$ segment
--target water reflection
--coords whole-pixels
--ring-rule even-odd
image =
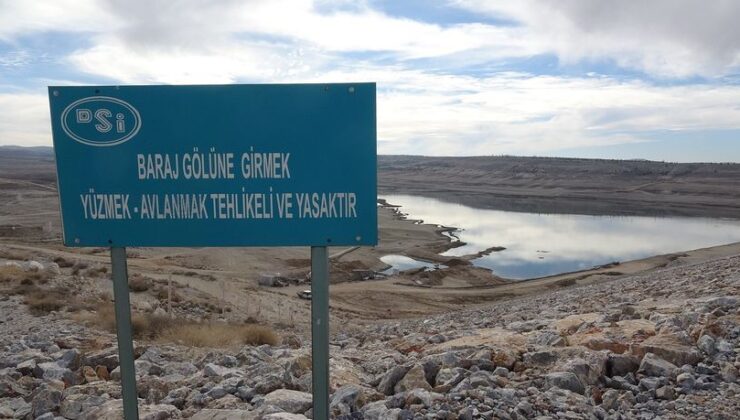
[[[384,197],[389,203],[402,206],[402,211],[408,213],[410,218],[461,228],[454,234],[467,244],[450,250],[443,255],[458,256],[476,253],[492,246],[504,246],[506,250],[493,253],[475,260],[475,264],[492,270],[500,276],[513,279],[532,278],[585,269],[608,263],[731,243],[740,241],[740,220],[697,218],[671,218],[616,216],[596,216],[523,213],[473,208],[423,197],[394,195]]]
[[[392,267],[385,271],[388,274],[392,274],[395,272],[418,268],[433,269],[443,267],[438,264],[418,260],[402,255],[390,254],[392,255],[385,255],[379,259],[386,264]]]

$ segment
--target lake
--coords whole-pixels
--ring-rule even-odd
[[[459,256],[476,253],[494,246],[503,246],[505,250],[488,254],[473,261],[475,265],[490,269],[499,276],[511,279],[527,279],[586,269],[616,261],[621,262],[657,255],[740,242],[740,220],[676,217],[603,216],[524,213],[474,208],[430,198],[404,195],[383,196],[389,204],[401,206],[401,212],[408,214],[408,219],[422,219],[425,223],[459,228],[452,234],[467,244],[442,253],[447,256]]]

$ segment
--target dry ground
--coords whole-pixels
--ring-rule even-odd
[[[654,213],[723,216],[740,214],[740,191],[734,185],[740,177],[740,165],[676,165],[660,163],[519,158],[452,158],[380,157],[380,193],[416,193],[486,207],[502,204],[503,208],[542,211],[546,202],[548,211],[597,212],[618,208],[621,213],[634,214]],[[379,246],[355,249],[331,248],[330,254],[342,256],[333,259],[331,302],[334,320],[343,325],[356,321],[420,316],[493,301],[503,296],[519,295],[549,288],[603,281],[672,264],[700,261],[715,257],[740,253],[740,246],[735,245],[623,263],[617,266],[511,284],[494,277],[489,272],[464,265],[451,268],[429,280],[428,275],[398,276],[386,280],[346,283],[352,268],[379,270],[385,267],[378,257],[389,254],[400,254],[442,261],[437,254],[450,245],[437,226],[415,224],[399,217],[392,207],[379,207],[380,241]],[[215,299],[224,310],[224,316],[233,319],[249,318],[308,331],[310,304],[296,297],[296,291],[309,287],[304,285],[281,288],[257,287],[257,279],[261,273],[276,273],[297,278],[305,277],[309,269],[309,248],[131,248],[129,252],[129,271],[163,282],[170,279],[184,290],[184,300],[202,293]],[[0,259],[63,259],[106,267],[109,262],[108,249],[75,249],[62,247],[53,157],[47,150],[0,148]],[[102,279],[88,284],[105,292],[111,293],[110,281]],[[151,298],[144,293],[133,293],[134,305]]]

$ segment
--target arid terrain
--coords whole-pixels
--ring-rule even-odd
[[[740,244],[693,250],[521,282],[507,281],[469,263],[475,255],[452,258],[438,255],[454,244],[442,233],[449,228],[409,221],[389,202],[378,206],[380,243],[372,248],[331,248],[332,410],[338,418],[395,419],[422,418],[733,418],[737,410],[740,325]],[[310,415],[310,302],[296,295],[310,286],[308,248],[132,248],[128,250],[137,347],[141,408],[144,418],[303,418]],[[2,148],[0,157],[0,418],[120,418],[120,393],[113,331],[109,250],[62,246],[53,155],[50,149]],[[674,164],[655,162],[502,157],[440,158],[381,156],[379,160],[379,194],[417,194],[484,208],[560,213],[740,217],[740,164]],[[448,266],[433,272],[414,270],[375,280],[362,280],[362,273],[387,269],[380,256],[399,254]],[[260,278],[284,280],[286,287],[259,286]]]
[[[379,156],[379,190],[384,194],[398,193],[427,196],[464,204],[474,207],[518,211],[553,213],[633,215],[676,215],[738,218],[740,203],[740,164],[706,163],[672,163],[637,160],[605,160],[564,158],[498,157],[451,157]]]

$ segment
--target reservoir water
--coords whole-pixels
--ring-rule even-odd
[[[622,262],[657,255],[740,242],[740,220],[676,217],[602,216],[524,213],[474,208],[429,198],[403,195],[383,196],[389,204],[401,206],[401,212],[408,214],[408,219],[422,219],[424,223],[455,227],[460,229],[452,233],[466,245],[451,249],[442,255],[459,256],[476,253],[494,246],[504,246],[505,250],[488,254],[473,261],[475,265],[488,268],[501,277],[512,279],[527,279],[586,269],[613,262]]]

